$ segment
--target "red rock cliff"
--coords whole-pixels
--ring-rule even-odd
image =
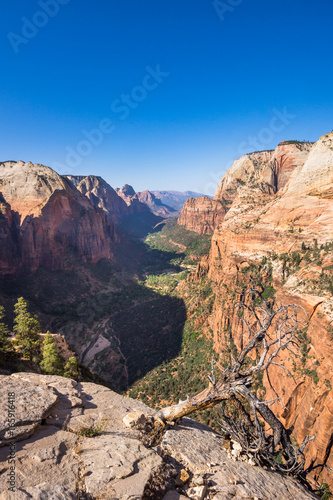
[[[208,198],[191,199],[186,201],[179,219],[178,223],[193,231],[203,234],[212,234],[214,230],[223,220],[230,207],[239,194],[247,190],[257,188],[261,194],[273,195],[284,188],[295,169],[304,164],[312,147],[312,143],[283,142],[273,151],[265,151],[248,154],[236,160],[223,177],[217,189],[214,199],[208,202]]]
[[[222,223],[215,229],[209,257],[204,259],[198,267],[197,278],[207,275],[215,282],[216,299],[213,314],[210,319],[214,335],[215,348],[222,353],[231,334],[237,346],[242,343],[243,325],[232,306],[247,274],[251,274],[251,265],[255,265],[261,277],[263,286],[269,285],[277,291],[277,298],[284,303],[297,303],[303,307],[309,317],[306,351],[302,364],[294,364],[291,356],[284,352],[281,360],[294,376],[296,383],[282,370],[277,367],[270,368],[270,377],[277,391],[281,395],[284,408],[275,402],[273,409],[283,418],[286,425],[294,427],[294,435],[300,441],[308,434],[317,436],[307,447],[308,465],[311,459],[317,464],[324,463],[333,468],[333,393],[332,388],[333,350],[333,172],[333,132],[322,137],[312,148],[296,151],[297,145],[281,144],[261,171],[259,183],[252,184],[250,175],[243,186],[237,189],[237,193]],[[222,180],[218,192],[218,196],[225,196],[226,191],[237,182],[232,178],[240,169],[234,165]],[[239,160],[241,169],[248,165],[247,172],[253,172],[254,164],[250,154],[247,159]],[[265,399],[272,400],[275,396],[265,378],[266,392]],[[262,189],[262,182],[272,186],[272,190]]]
[[[40,265],[53,270],[68,267],[68,259],[78,258],[84,261],[96,262],[102,258],[112,258],[112,249],[116,236],[114,228],[107,219],[103,211],[95,207],[66,179],[60,176],[50,168],[42,165],[20,162],[5,162],[0,165],[0,192],[3,200],[2,205],[3,209],[0,218],[0,232],[3,236],[0,254],[2,273],[12,273],[19,269],[36,270]]]
[[[178,224],[186,227],[187,230],[195,231],[200,234],[205,234],[209,235],[214,232],[214,228],[218,226],[223,220],[227,210],[226,205],[220,200],[214,200],[204,196],[197,198],[190,198],[185,202],[178,220]]]

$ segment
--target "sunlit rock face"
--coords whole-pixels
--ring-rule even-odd
[[[209,235],[213,233],[215,227],[217,227],[219,223],[223,221],[226,213],[226,206],[219,200],[214,200],[204,196],[197,198],[189,198],[185,203],[178,219],[178,224],[185,227],[188,230],[194,231],[200,234],[205,234]]]
[[[7,162],[0,164],[0,190],[3,209],[1,215],[0,230],[3,234],[1,255],[2,267],[2,272],[11,273],[18,269],[35,270],[40,266],[53,270],[66,268],[69,259],[78,258],[84,261],[96,262],[102,258],[113,258],[112,250],[116,237],[115,229],[102,210],[93,206],[91,202],[77,190],[71,182],[59,175],[49,167],[37,164],[26,163],[21,162]]]
[[[305,163],[312,147],[312,143],[295,143],[281,142],[275,150],[258,152],[244,155],[235,161],[231,167],[222,178],[213,200],[209,201],[208,197],[186,200],[178,222],[187,229],[195,231],[201,234],[212,234],[225,217],[235,200],[240,196],[243,200],[252,195],[253,190],[257,190],[260,195],[273,196],[285,187],[294,171]]]
[[[222,198],[235,183],[236,173],[243,172],[244,184],[235,190],[235,196],[222,222],[215,228],[209,256],[203,259],[197,269],[197,279],[208,275],[215,284],[216,297],[214,311],[210,319],[217,351],[223,352],[230,330],[237,346],[241,348],[245,326],[232,306],[239,296],[239,279],[243,276],[243,270],[253,264],[261,269],[262,283],[273,287],[277,292],[277,300],[283,303],[295,303],[305,309],[308,319],[306,363],[295,370],[292,357],[288,351],[282,352],[280,360],[295,378],[295,383],[287,372],[275,366],[270,368],[270,378],[278,394],[282,397],[282,404],[274,403],[273,410],[284,419],[285,425],[294,427],[294,434],[300,442],[308,433],[317,437],[308,446],[308,465],[312,459],[333,467],[332,443],[333,439],[333,398],[332,387],[333,353],[333,297],[329,287],[322,287],[323,280],[332,279],[333,259],[333,250],[326,245],[333,241],[333,132],[320,138],[314,145],[280,144],[275,152],[267,153],[260,157],[249,155],[238,160],[222,180],[217,193]],[[284,262],[278,258],[280,254],[299,256],[300,262],[290,275],[286,272]],[[306,259],[306,249],[310,247],[315,255],[322,245],[326,247],[321,250],[320,257]],[[267,379],[264,379],[267,400],[276,397]],[[273,183],[272,168],[274,158],[282,165]],[[257,158],[259,166],[255,167],[253,158]],[[268,273],[268,264],[272,267]],[[258,179],[253,181],[253,174]],[[269,263],[264,264],[266,257]]]
[[[102,209],[107,213],[114,223],[118,223],[120,217],[129,213],[129,211],[126,203],[108,183],[100,176],[88,175],[90,176],[66,176],[75,186],[78,190],[90,200],[93,205]]]

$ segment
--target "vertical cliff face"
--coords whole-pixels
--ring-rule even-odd
[[[107,213],[114,223],[118,223],[120,217],[129,213],[127,205],[123,199],[117,193],[105,180],[98,176],[89,175],[85,177],[81,176],[66,176],[76,187],[79,191],[89,199],[93,205],[103,210]]]
[[[214,200],[204,196],[197,198],[189,198],[185,203],[178,219],[178,224],[186,227],[187,230],[195,231],[200,234],[205,234],[209,235],[214,232],[214,228],[218,226],[220,222],[222,222],[225,216],[227,209],[226,204],[221,200]]]
[[[56,269],[67,268],[69,258],[79,258],[84,261],[96,262],[102,258],[112,258],[112,248],[116,239],[114,228],[100,209],[94,207],[67,179],[60,176],[50,168],[42,165],[20,162],[5,162],[0,165],[0,191],[2,198],[3,213],[0,218],[0,230],[3,244],[1,253],[2,265],[2,272],[14,272],[21,268],[27,270],[36,270],[40,265],[50,269]]]
[[[293,141],[280,143],[275,151],[265,151],[248,154],[236,160],[223,177],[217,189],[214,199],[209,204],[206,198],[191,199],[185,203],[181,214],[178,223],[193,231],[203,234],[212,234],[224,218],[236,199],[240,196],[244,199],[247,191],[257,190],[259,196],[263,195],[272,196],[283,189],[286,185],[295,169],[304,164],[312,147],[312,143],[301,143]]]
[[[273,410],[285,420],[286,426],[294,426],[294,434],[300,441],[308,434],[317,436],[307,449],[307,456],[318,464],[323,463],[333,467],[333,396],[331,378],[333,366],[333,199],[333,133],[324,136],[310,149],[310,145],[296,152],[298,145],[281,143],[253,185],[250,174],[243,186],[237,189],[237,194],[222,222],[214,231],[210,255],[202,261],[198,268],[197,278],[207,274],[215,284],[216,299],[211,321],[216,349],[222,353],[226,350],[231,334],[237,347],[241,346],[244,330],[244,326],[233,306],[252,273],[256,272],[263,288],[275,295],[275,299],[285,304],[295,303],[303,307],[308,317],[307,333],[302,361],[295,364],[289,353],[283,352],[280,360],[295,378],[295,384],[287,373],[276,367],[270,368],[270,378],[282,399],[284,408],[275,402]],[[229,171],[221,182],[219,196],[225,196],[226,191],[235,183]],[[275,395],[265,379],[266,399],[273,399]],[[275,158],[280,166],[275,172],[269,173],[275,163]],[[234,170],[234,174],[244,168],[245,160]],[[272,190],[263,189],[263,186],[272,186]]]
[[[9,272],[14,266],[16,261],[19,257],[19,250],[16,235],[15,216],[12,212],[9,205],[5,200],[0,191],[0,269],[4,272]]]

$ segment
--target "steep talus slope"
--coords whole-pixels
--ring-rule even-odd
[[[6,214],[2,214],[3,248],[11,248],[15,247],[15,251],[7,250],[3,252],[7,257],[2,266],[2,272],[9,273],[15,273],[17,269],[34,270],[41,266],[52,270],[65,268],[67,264],[65,260],[77,257],[84,261],[96,262],[102,258],[113,258],[112,248],[117,237],[113,226],[102,211],[92,205],[67,179],[60,176],[48,167],[36,164],[19,162],[5,162],[0,165],[0,192],[6,205]]]
[[[274,194],[263,193],[261,189],[248,183],[239,188],[235,199],[223,221],[214,232],[210,254],[199,266],[197,274],[198,279],[207,274],[216,284],[216,298],[211,324],[214,332],[215,346],[221,353],[225,350],[232,334],[235,345],[240,346],[243,333],[243,324],[232,306],[242,289],[249,281],[249,275],[255,275],[271,298],[277,292],[276,299],[283,303],[295,303],[303,307],[309,318],[307,333],[302,345],[302,360],[296,363],[284,352],[282,362],[295,377],[296,383],[277,367],[270,368],[270,376],[285,408],[275,402],[273,409],[284,418],[286,424],[294,426],[294,435],[301,441],[308,433],[317,437],[308,446],[308,465],[311,458],[318,464],[333,466],[333,400],[331,375],[333,367],[333,243],[333,133],[324,136],[313,146],[306,162],[295,167],[291,172],[289,182]],[[267,400],[275,397],[266,379],[264,381]],[[233,183],[230,177],[229,185]]]
[[[296,168],[304,164],[312,147],[312,143],[300,143],[293,141],[280,143],[275,151],[263,151],[244,155],[235,161],[231,167],[222,178],[213,200],[209,204],[207,199],[190,199],[185,203],[179,219],[179,224],[199,233],[212,234],[214,230],[222,221],[233,203],[241,192],[244,199],[247,189],[257,189],[260,195],[265,194],[271,196],[283,189]]]
[[[56,500],[85,499],[111,500],[189,498],[201,498],[220,500],[228,498],[272,500],[276,498],[280,500],[309,500],[318,498],[294,480],[231,458],[223,447],[223,438],[204,425],[188,419],[165,432],[159,445],[149,447],[143,428],[125,426],[124,421],[134,417],[141,423],[156,412],[139,401],[121,396],[105,387],[91,383],[79,383],[62,377],[41,375],[29,373],[17,373],[10,376],[0,376],[0,393],[2,400],[8,401],[8,392],[15,407],[16,427],[13,437],[7,421],[8,413],[4,404],[0,409],[0,463],[2,473],[0,477],[0,500],[10,500],[14,494],[9,490],[10,466],[8,459],[11,450],[7,442],[15,440],[14,482],[16,487],[15,498],[19,500],[52,498]]]

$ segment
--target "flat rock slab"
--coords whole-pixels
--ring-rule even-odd
[[[143,493],[145,486],[155,469],[162,465],[162,458],[153,450],[149,450],[139,441],[135,439],[131,439],[126,436],[107,434],[90,439],[86,439],[79,444],[76,449],[76,454],[79,462],[82,475],[84,476],[85,488],[88,493],[94,496],[103,494],[103,498],[130,498],[134,495],[136,498],[140,498]]]
[[[36,385],[27,380],[23,380],[16,377],[0,376],[0,446],[5,446],[9,441],[23,439],[32,434],[37,426],[42,420],[51,407],[57,402],[58,398],[53,389],[45,385]],[[15,394],[15,397],[9,398],[13,401],[10,412],[15,421],[14,427],[10,427],[8,420],[9,411],[8,394]]]
[[[13,498],[13,493],[7,491],[0,494],[0,500],[13,500],[14,497],[17,500],[26,500],[30,499],[37,500],[77,500],[77,495],[62,487],[56,484],[48,483],[43,483],[33,487],[29,487],[25,489],[17,489]]]
[[[222,447],[223,439],[209,428],[188,419],[183,419],[183,424],[167,431],[161,444],[161,449],[184,464],[194,473],[204,474],[210,487],[210,491],[216,491],[215,500],[244,499],[248,500],[256,497],[261,500],[271,500],[277,498],[281,500],[310,500],[319,499],[291,478],[257,467],[252,466],[244,462],[231,460]]]
[[[15,407],[19,442],[15,443],[15,471],[16,493],[8,492],[9,457],[10,449],[8,445],[0,448],[0,500],[26,500],[69,500],[88,498],[102,500],[140,500],[147,493],[151,499],[181,500],[187,498],[194,500],[248,500],[256,498],[263,500],[308,500],[317,498],[291,479],[245,463],[231,460],[222,446],[223,438],[209,428],[189,419],[167,431],[161,444],[155,448],[147,448],[140,440],[140,430],[135,427],[126,427],[124,423],[133,417],[133,412],[141,418],[155,413],[141,402],[119,395],[105,387],[90,383],[80,383],[61,377],[24,373],[18,373],[10,376],[0,376],[1,418],[2,439],[5,439],[6,428],[8,392],[15,392]],[[91,438],[82,433],[83,428],[96,430]],[[182,480],[177,484],[177,474]]]
[[[62,431],[58,428],[53,426],[42,426],[33,436],[26,440],[16,444],[15,475],[16,488],[24,490],[46,482],[54,484],[73,492],[75,491],[78,474],[78,463],[74,455],[74,450],[78,437],[74,434]],[[2,474],[0,476],[0,491],[4,491],[8,489],[7,475],[9,472],[9,465],[7,461],[8,453],[8,447],[4,447],[0,449],[0,466]]]

